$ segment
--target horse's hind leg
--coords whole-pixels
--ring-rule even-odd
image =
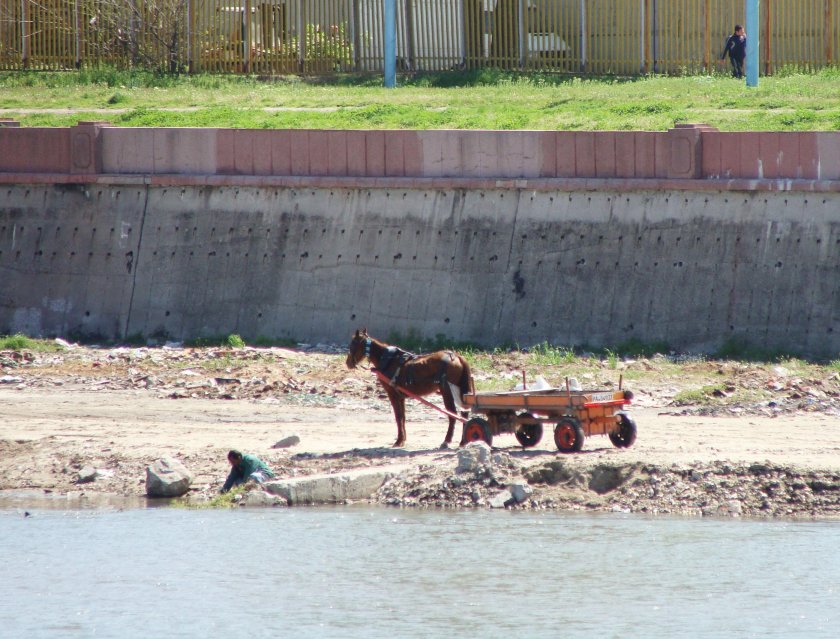
[[[392,406],[397,427],[397,438],[392,447],[400,447],[404,446],[406,441],[405,418],[405,399],[402,394],[388,386],[384,386]]]
[[[441,395],[442,394],[445,407],[450,413],[456,413],[457,410],[453,396],[448,384],[444,384]],[[440,447],[443,449],[447,448],[452,441],[454,432],[454,427],[456,419],[450,416],[448,418],[449,422],[447,432],[444,440]]]

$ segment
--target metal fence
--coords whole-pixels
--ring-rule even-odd
[[[0,0],[0,69],[66,69],[107,64],[182,72],[285,74],[329,74],[339,72],[380,72],[383,68],[383,0]],[[432,71],[494,67],[506,69],[593,74],[694,73],[713,70],[725,40],[736,23],[743,23],[743,0],[719,0],[396,0],[398,71]],[[811,70],[834,64],[840,36],[840,0],[763,0],[761,7],[760,59],[764,73],[771,74],[783,66]]]

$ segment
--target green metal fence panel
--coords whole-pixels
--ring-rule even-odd
[[[59,70],[98,65],[145,68],[173,72],[254,73],[265,75],[383,71],[383,0],[0,0],[0,70],[37,69]],[[724,42],[736,23],[743,23],[744,2],[727,0],[397,0],[397,67],[399,71],[436,71],[484,68],[592,74],[693,73],[712,72],[716,67]],[[762,0],[760,34],[747,34],[751,43],[760,39],[761,68],[766,75],[789,69],[811,71],[836,64],[840,45],[840,0]]]

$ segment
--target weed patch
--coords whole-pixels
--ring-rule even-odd
[[[56,352],[64,350],[64,347],[50,340],[33,339],[19,333],[9,336],[0,336],[0,350],[4,350],[19,351],[26,350],[42,352]]]

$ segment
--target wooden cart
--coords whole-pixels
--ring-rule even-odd
[[[619,391],[555,389],[467,394],[463,399],[464,406],[485,416],[473,416],[464,423],[462,445],[474,441],[484,441],[491,446],[495,435],[512,432],[523,447],[533,447],[542,439],[544,424],[553,427],[555,445],[562,453],[581,451],[585,437],[593,435],[608,435],[614,446],[622,448],[631,446],[636,439],[637,429],[635,422],[623,408],[632,400],[632,392],[623,390],[619,383]]]

